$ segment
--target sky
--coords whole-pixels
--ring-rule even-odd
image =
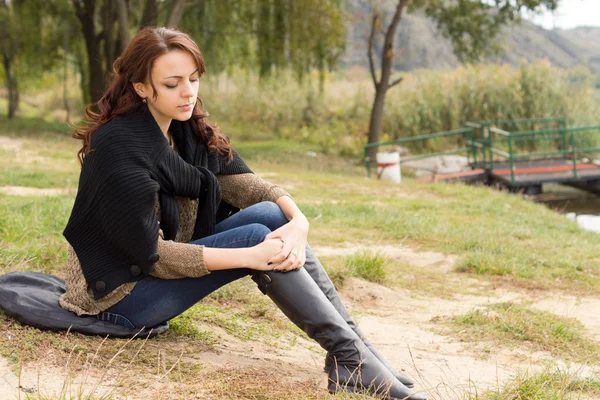
[[[579,26],[600,26],[600,0],[562,0],[559,4],[558,8],[554,13],[546,12],[541,15],[525,15],[525,18],[547,29],[559,28],[566,29],[570,29]]]

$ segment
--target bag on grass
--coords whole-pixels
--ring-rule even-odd
[[[23,324],[32,326],[43,330],[62,331],[68,330],[88,335],[97,335],[124,338],[136,337],[141,338],[153,337],[166,331],[169,327],[167,322],[152,328],[134,329],[100,320],[93,316],[78,316],[74,313],[62,308],[59,303],[59,298],[65,291],[65,281],[52,275],[36,272],[12,272],[0,276],[0,306],[7,315],[14,318]]]

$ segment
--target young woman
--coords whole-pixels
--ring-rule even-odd
[[[90,125],[75,129],[74,136],[84,143],[78,155],[82,164],[78,193],[64,234],[69,243],[67,290],[60,300],[61,306],[80,315],[94,315],[103,320],[133,328],[151,327],[175,317],[218,288],[250,274],[258,285],[289,318],[327,351],[326,367],[329,372],[329,391],[343,390],[367,393],[385,399],[425,399],[406,387],[414,385],[409,378],[395,372],[363,337],[341,301],[326,273],[307,243],[309,222],[284,190],[255,176],[231,147],[227,139],[208,124],[198,96],[199,78],[205,71],[204,61],[197,46],[189,36],[178,31],[162,28],[145,28],[114,63],[114,80],[98,104],[99,113],[85,110]]]

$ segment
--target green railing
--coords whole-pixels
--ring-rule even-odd
[[[558,129],[566,129],[567,125],[567,118],[563,117],[549,117],[547,118],[508,119],[501,119],[482,121],[471,121],[464,124],[468,127],[474,129],[473,141],[472,145],[482,154],[479,160],[475,160],[473,167],[489,168],[490,161],[493,166],[493,158],[490,149],[492,147],[490,141],[490,128],[499,129],[506,125],[514,127],[521,125],[529,125],[530,129],[528,132],[534,131],[539,132],[543,131],[535,128],[536,126],[559,125]],[[506,129],[500,129],[506,132],[510,132]]]
[[[569,159],[572,163],[573,178],[577,178],[577,158],[587,154],[595,154],[600,153],[600,147],[588,146],[577,146],[577,134],[594,131],[600,131],[600,126],[590,126],[592,127],[547,129],[546,130],[511,132],[492,127],[488,128],[489,137],[478,142],[489,155],[486,161],[481,163],[485,169],[493,170],[496,157],[508,161],[512,186],[515,184],[515,161],[530,159],[537,160],[549,157]],[[524,152],[522,153],[515,151],[515,146],[520,143],[531,143],[533,148],[538,148],[537,144],[546,141],[561,145],[556,148],[545,151]]]
[[[457,145],[455,150],[417,155],[401,159],[400,164],[404,163],[437,156],[459,154],[466,154],[469,164],[474,168],[482,168],[490,171],[494,169],[495,164],[501,160],[507,162],[510,170],[511,184],[515,185],[515,162],[528,159],[559,158],[569,159],[573,165],[573,177],[577,179],[577,159],[586,154],[593,154],[600,155],[600,147],[596,147],[598,139],[588,140],[588,144],[582,144],[580,139],[581,133],[596,131],[600,131],[600,126],[595,126],[576,128],[566,128],[567,119],[563,117],[553,118],[519,119],[467,122],[467,127],[450,131],[399,139],[392,141],[368,144],[364,146],[365,162],[369,178],[371,174],[371,168],[377,163],[368,157],[369,149],[385,146],[408,144],[420,141],[424,142],[431,140],[456,136],[461,143]],[[560,125],[556,127],[511,132],[497,127],[504,125],[516,126],[521,125],[529,125],[533,127],[544,125]]]
[[[486,128],[494,127],[509,131],[509,128],[525,125],[529,125],[529,131],[536,131],[541,129],[539,128],[554,128],[567,129],[567,117],[547,117],[545,118],[501,119],[481,121],[471,121],[466,123],[467,126],[480,130],[475,132],[477,138],[487,137],[485,132]],[[547,125],[559,125],[553,127]]]
[[[364,155],[368,178],[371,176],[371,168],[376,165],[376,160],[370,160],[368,155],[369,149],[395,145],[399,145],[417,142],[450,137],[455,136],[464,143],[464,147],[454,150],[434,153],[422,154],[405,158],[401,158],[400,163],[404,163],[432,157],[447,155],[454,155],[464,153],[466,154],[469,160],[476,157],[476,153],[474,156],[471,152],[473,147],[469,144],[473,141],[473,128],[462,128],[449,131],[398,139],[392,141],[372,143],[364,146]]]

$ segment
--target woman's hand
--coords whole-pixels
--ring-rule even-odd
[[[257,245],[250,248],[250,252],[251,256],[247,259],[248,267],[255,270],[266,271],[273,270],[277,265],[269,262],[271,259],[282,251],[284,242],[279,238],[265,238],[265,240]]]
[[[276,239],[280,239],[283,243],[281,250],[269,260],[275,271],[288,271],[302,268],[306,260],[306,246],[309,227],[308,220],[302,215],[294,218],[286,224],[266,236],[265,240]]]

